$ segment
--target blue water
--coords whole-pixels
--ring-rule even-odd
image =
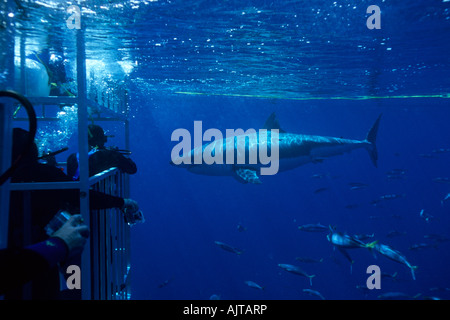
[[[400,292],[409,296],[450,298],[450,201],[440,203],[450,191],[450,184],[432,181],[437,178],[450,178],[450,136],[449,123],[450,63],[448,58],[450,29],[450,2],[437,0],[403,1],[268,1],[86,1],[82,3],[88,60],[104,62],[96,76],[105,77],[99,86],[127,86],[129,91],[130,147],[139,172],[131,177],[131,197],[137,200],[146,217],[146,223],[132,227],[132,299],[208,299],[214,294],[223,299],[319,299],[304,293],[303,289],[317,290],[327,299],[376,299],[383,293]],[[171,141],[172,132],[181,127],[193,132],[194,121],[202,121],[203,128],[232,129],[261,128],[271,112],[276,112],[282,128],[293,133],[363,139],[379,114],[383,113],[377,139],[379,158],[377,169],[373,166],[366,151],[362,149],[271,176],[263,176],[261,185],[241,184],[232,177],[213,177],[197,175],[169,164],[171,152],[176,143]],[[15,13],[30,50],[59,46],[68,62],[67,73],[73,72],[75,48],[74,32],[65,27],[66,7],[54,1],[30,1]],[[354,266],[326,239],[327,233],[309,233],[299,230],[297,226],[316,223],[335,226],[338,231],[353,234],[375,234],[368,241],[377,240],[401,252],[416,269],[416,281],[407,267],[364,249],[349,250]],[[368,277],[367,266],[377,264],[383,273],[397,274],[395,278],[382,278],[380,290],[362,290]],[[373,3],[381,7],[381,30],[368,30],[366,8]],[[113,123],[101,123],[115,137],[109,140],[110,145],[124,146],[123,128]],[[314,275],[311,286],[307,278],[289,273],[277,266],[281,263],[293,264]],[[214,241],[223,242],[244,251],[239,255],[228,252],[217,246]],[[300,263],[295,257],[324,258],[320,263]],[[125,76],[116,77],[118,60],[128,68]],[[448,241],[437,242],[423,236],[436,234]],[[260,290],[247,286],[244,281],[253,281],[265,288]],[[351,190],[349,182],[368,185],[363,189]],[[402,195],[398,199],[375,201],[390,194]],[[422,209],[433,218],[428,221],[419,216]],[[387,172],[395,170],[403,172],[392,179]],[[411,246],[424,243],[429,246],[411,251]]]
[[[449,177],[450,153],[436,154],[432,150],[449,147],[450,135],[448,124],[450,110],[445,99],[422,99],[351,101],[300,101],[207,97],[175,97],[151,98],[151,112],[144,112],[132,120],[131,148],[137,151],[133,156],[139,167],[138,175],[132,177],[132,193],[146,214],[146,224],[133,227],[133,297],[139,299],[207,299],[214,293],[225,299],[317,299],[301,292],[306,288],[317,290],[327,299],[376,299],[379,294],[394,291],[411,295],[450,297],[450,292],[434,288],[449,288],[450,282],[447,267],[450,263],[449,242],[415,251],[409,249],[413,244],[434,242],[423,237],[429,234],[438,234],[449,238],[450,214],[449,202],[442,207],[440,202],[449,191],[450,186],[432,181],[435,177]],[[182,169],[168,165],[171,149],[176,143],[170,141],[171,132],[179,127],[193,130],[193,120],[202,120],[204,128],[259,128],[273,110],[277,113],[282,127],[290,132],[362,139],[379,113],[383,113],[378,136],[379,166],[374,168],[365,150],[357,150],[349,154],[329,159],[320,164],[309,164],[290,171],[262,177],[263,185],[244,185],[229,177],[212,177],[196,175]],[[336,226],[339,231],[351,234],[374,234],[373,238],[402,252],[411,264],[418,266],[414,282],[407,267],[380,256],[376,259],[366,249],[349,250],[354,261],[352,273],[348,261],[328,241],[325,233],[309,233],[298,230],[300,224],[318,223]],[[365,270],[372,264],[378,265],[383,273],[399,273],[395,279],[381,278],[381,290],[359,291],[356,286],[365,286],[368,275]],[[315,274],[311,287],[307,278],[288,273],[278,267],[279,262],[297,265],[309,274]],[[243,250],[243,254],[238,255],[222,250],[213,241],[221,241]],[[402,198],[383,201],[375,207],[371,202],[386,194],[405,194]],[[388,180],[386,172],[400,168],[406,172],[397,180]],[[321,263],[303,263],[296,261],[296,257],[324,258]],[[266,287],[262,292],[244,284],[248,279]],[[350,182],[360,182],[368,185],[366,189],[350,190]],[[427,222],[419,216],[421,209],[435,217]],[[392,230],[405,233],[394,237],[387,236]],[[434,154],[433,158],[424,158],[422,154]],[[238,225],[245,226],[245,231],[238,231]],[[323,192],[313,193],[320,188],[328,188]],[[143,95],[136,101],[148,99]]]

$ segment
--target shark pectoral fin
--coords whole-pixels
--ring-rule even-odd
[[[255,170],[244,168],[234,168],[235,177],[239,182],[244,183],[260,184],[262,183],[259,178]]]

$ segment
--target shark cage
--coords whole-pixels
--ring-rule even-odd
[[[130,299],[130,227],[125,221],[123,213],[118,209],[89,210],[89,190],[94,189],[109,194],[125,198],[129,197],[129,178],[116,168],[112,168],[89,178],[88,161],[88,124],[90,120],[114,122],[124,128],[125,148],[129,146],[129,128],[127,116],[127,90],[120,86],[113,90],[93,85],[88,86],[88,81],[93,82],[93,74],[87,76],[85,32],[83,27],[68,30],[74,42],[76,59],[72,62],[77,71],[73,81],[76,88],[69,95],[51,96],[47,90],[36,89],[36,79],[33,80],[33,72],[36,72],[36,66],[29,66],[26,32],[18,31],[14,19],[14,15],[8,15],[5,32],[1,40],[3,53],[0,62],[4,78],[0,80],[0,90],[13,90],[24,96],[35,108],[38,127],[45,123],[57,123],[56,112],[76,105],[74,126],[78,136],[79,170],[79,180],[66,182],[43,182],[13,183],[6,179],[0,187],[0,250],[8,247],[8,225],[10,192],[14,191],[23,193],[24,205],[24,229],[29,228],[30,220],[30,193],[37,190],[76,189],[80,191],[79,201],[80,209],[84,222],[89,225],[90,235],[82,252],[80,266],[81,300],[123,300]],[[0,174],[4,173],[11,166],[12,130],[15,122],[30,120],[22,116],[17,112],[18,104],[10,99],[0,98]],[[2,3],[6,12],[14,12],[15,1],[7,1]],[[30,290],[22,289],[22,299],[30,299]],[[24,232],[24,245],[30,244],[30,234]],[[63,269],[60,278],[63,286]],[[54,131],[47,134],[59,135]]]

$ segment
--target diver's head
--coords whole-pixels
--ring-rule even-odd
[[[23,153],[28,141],[30,133],[26,130],[19,128],[13,128],[12,158],[11,162],[15,162],[19,156]],[[30,162],[36,162],[38,158],[38,148],[34,142],[29,150],[25,150],[25,153],[20,160],[21,163]]]
[[[90,148],[94,148],[96,147],[100,148],[104,148],[104,144],[107,142],[107,138],[104,133],[103,129],[100,126],[92,124],[88,126],[88,143]]]

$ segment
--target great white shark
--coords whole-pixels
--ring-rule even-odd
[[[378,154],[376,144],[377,133],[381,117],[381,113],[368,132],[365,140],[356,140],[333,137],[289,133],[281,129],[276,114],[272,113],[267,120],[263,128],[267,130],[265,135],[261,137],[261,131],[248,134],[245,134],[245,139],[238,139],[240,135],[218,139],[195,148],[182,155],[172,159],[171,164],[184,168],[193,173],[214,176],[234,176],[239,182],[258,184],[262,183],[258,174],[263,167],[267,167],[267,161],[264,165],[259,161],[252,163],[246,158],[245,164],[237,161],[237,154],[244,149],[247,155],[261,149],[261,144],[265,144],[266,149],[273,153],[271,149],[273,145],[278,147],[278,156],[272,160],[271,166],[276,166],[280,172],[293,169],[308,163],[318,163],[329,157],[343,154],[361,148],[366,149],[373,164],[377,167]],[[217,158],[225,158],[227,146],[233,148],[234,159],[233,163],[195,163],[194,158],[198,156],[202,157],[205,150]],[[278,137],[277,144],[273,143],[272,136]]]

